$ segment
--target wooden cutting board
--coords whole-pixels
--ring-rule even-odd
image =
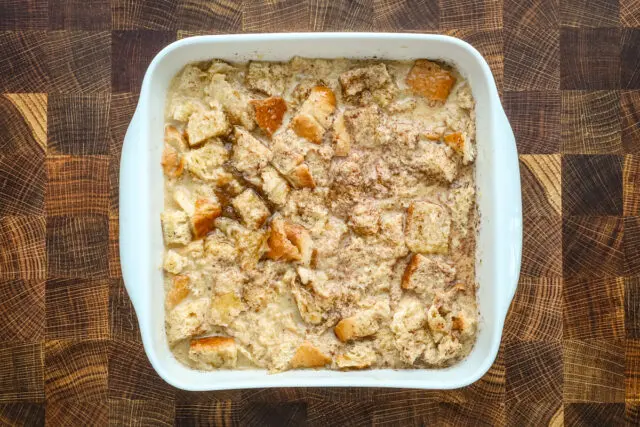
[[[562,425],[639,425],[640,419],[640,0],[464,0],[460,1],[340,0],[272,1],[196,0],[2,0],[0,8],[0,325],[0,423],[65,425],[94,423],[191,424],[195,423],[276,425],[297,424]],[[518,141],[525,215],[522,278],[505,327],[500,355],[491,370],[473,386],[453,391],[362,389],[284,389],[189,393],[169,387],[152,370],[142,348],[134,312],[122,284],[118,258],[118,168],[122,138],[134,110],[143,73],[154,54],[174,40],[196,34],[278,31],[327,31],[332,30],[401,31],[446,33],[469,41],[486,57],[493,71]]]

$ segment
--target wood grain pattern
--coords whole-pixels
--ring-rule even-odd
[[[505,89],[510,90],[548,90],[559,89],[560,79],[559,56],[560,52],[559,37],[559,29],[547,29],[543,31],[536,27],[521,26],[516,29],[505,31],[504,63],[505,73]]]
[[[607,340],[564,340],[563,344],[564,376],[564,402],[624,402],[625,395],[624,348],[621,341]]]
[[[562,89],[584,89],[589,90],[618,89],[620,81],[620,31],[615,28],[580,29],[570,28],[563,28],[560,32],[560,83]]]
[[[522,191],[523,211],[531,218],[542,216],[559,216],[562,212],[561,159],[561,155],[520,155],[520,170]]]
[[[373,2],[364,0],[339,0],[328,2],[321,0],[310,0],[310,31],[339,31],[345,29],[349,29],[353,31],[370,31],[374,26],[374,7]],[[390,31],[395,21],[395,15],[391,14]]]
[[[615,91],[565,91],[562,95],[561,128],[562,151],[566,153],[583,154],[601,154],[624,153],[621,141],[619,110],[620,106],[619,93]]]
[[[503,105],[515,135],[519,154],[552,154],[560,151],[560,125],[561,95],[560,91],[522,91],[518,92],[506,91],[503,98]]]
[[[624,282],[622,278],[577,279],[568,278],[564,282],[563,301],[564,337],[571,339],[624,339]]]
[[[508,342],[517,340],[526,341],[543,341],[548,342],[561,340],[563,335],[562,296],[563,284],[561,279],[521,277],[518,285],[518,289],[505,323],[504,340]]]
[[[0,322],[3,326],[0,330],[0,341],[7,342],[20,342],[39,341],[44,338],[45,326],[45,286],[44,281],[30,280],[1,280],[0,285],[0,304],[3,308],[0,312]]]
[[[635,154],[640,154],[640,91],[621,91],[620,96],[621,133],[622,144],[626,153]]]
[[[93,339],[104,339],[109,337],[108,301],[109,293],[109,282],[105,280],[94,281],[73,279],[47,280],[46,285],[46,300],[49,308],[46,313],[46,333],[47,339],[74,339],[78,340]]]
[[[76,400],[99,402],[107,401],[108,353],[108,340],[47,340],[45,346],[45,390],[48,403],[53,402],[64,402]]]
[[[616,425],[640,425],[640,67],[640,2],[636,0],[302,0],[0,0],[0,325],[0,425],[339,425]],[[504,326],[503,341],[495,363],[480,380],[463,389],[434,391],[374,388],[286,388],[187,393],[166,385],[152,369],[143,350],[137,318],[122,281],[118,253],[118,179],[122,141],[137,103],[143,74],[154,55],[173,40],[192,35],[263,31],[396,31],[449,34],[471,43],[487,59],[515,135],[520,156],[524,225],[522,276]]]

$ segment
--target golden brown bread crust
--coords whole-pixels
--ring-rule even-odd
[[[444,135],[444,142],[453,149],[456,153],[462,154],[464,150],[464,145],[465,141],[462,132],[455,132]]]
[[[334,327],[334,332],[340,341],[346,342],[353,338],[355,334],[355,318],[347,318],[342,320]]]
[[[175,148],[168,144],[165,144],[162,156],[161,163],[164,173],[167,177],[172,178],[176,178],[181,176],[183,172],[184,168],[184,160]]]
[[[269,259],[287,261],[302,261],[306,263],[310,262],[313,242],[309,233],[304,227],[284,220],[280,216],[272,220],[270,226],[270,234],[268,240],[268,244],[269,250],[266,255]]]
[[[291,121],[291,127],[297,135],[310,141],[316,144],[321,144],[324,133],[324,129],[317,121],[314,117],[309,114],[302,113],[295,116]]]
[[[194,349],[200,349],[207,350],[231,345],[235,345],[234,339],[229,337],[215,336],[211,337],[207,337],[196,339],[191,340],[189,346]]]
[[[169,310],[173,308],[186,298],[189,295],[190,291],[188,287],[189,283],[189,277],[185,275],[177,275],[173,277],[172,288],[167,292],[165,304]]]
[[[401,287],[404,289],[408,289],[410,280],[412,275],[414,274],[417,269],[419,265],[419,259],[417,255],[413,254],[410,261],[407,265],[403,274],[401,282]]]
[[[191,221],[192,223],[194,237],[196,240],[205,236],[214,229],[214,221],[221,213],[221,208],[219,204],[207,199],[197,199],[195,203],[195,211]]]
[[[307,164],[303,163],[295,167],[288,175],[289,179],[295,188],[299,189],[302,188],[310,188],[312,189],[316,187],[315,181]]]
[[[406,78],[407,85],[415,92],[433,101],[440,102],[446,101],[452,88],[456,81],[455,77],[449,72],[436,63],[424,59],[422,60],[416,60],[414,65],[411,69]]]
[[[282,123],[284,115],[287,110],[287,105],[283,98],[279,97],[272,97],[260,100],[251,100],[250,103],[255,108],[255,119],[259,127],[270,136],[279,128]]]
[[[305,341],[299,346],[290,362],[290,366],[294,369],[301,368],[317,368],[322,367],[331,362],[331,358],[320,351],[319,349],[309,342]]]

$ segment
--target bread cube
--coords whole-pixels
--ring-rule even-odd
[[[211,299],[209,321],[212,325],[221,326],[229,326],[230,324],[245,308],[239,296],[234,292],[229,292],[221,295],[213,295]],[[242,283],[238,283],[238,287],[242,285]]]
[[[304,138],[316,144],[321,144],[325,130],[311,114],[301,113],[291,119],[290,127],[299,137]]]
[[[344,114],[339,114],[334,122],[333,127],[333,134],[334,152],[335,156],[344,157],[349,155],[351,143],[351,137],[346,127],[345,119],[344,118]]]
[[[287,103],[280,97],[272,97],[261,100],[251,100],[250,102],[253,106],[255,110],[255,118],[258,125],[266,134],[270,136],[281,126],[285,112],[287,111]]]
[[[188,244],[192,239],[188,216],[185,212],[172,210],[168,210],[161,214],[161,219],[165,244],[169,246],[182,246]]]
[[[208,255],[214,259],[216,263],[225,265],[232,264],[236,261],[237,251],[230,239],[219,230],[215,230],[207,235],[204,242],[204,249]]]
[[[336,108],[336,97],[332,90],[328,87],[319,85],[312,88],[307,99],[302,105],[299,113],[308,115],[314,118],[323,129],[327,129],[331,123],[331,116],[334,112]]]
[[[187,65],[178,78],[178,83],[177,88],[180,92],[189,94],[193,96],[198,96],[202,94],[205,85],[207,74],[194,65]]]
[[[199,239],[205,236],[214,229],[214,221],[221,213],[221,207],[217,200],[214,200],[206,198],[200,198],[195,201],[195,210],[191,220],[191,222],[194,238]]]
[[[288,129],[275,135],[272,141],[273,158],[272,163],[275,168],[283,175],[285,176],[304,161],[306,152],[303,145],[304,141],[299,138],[292,130]]]
[[[411,165],[416,169],[422,172],[426,175],[435,179],[446,182],[452,182],[456,177],[458,170],[458,164],[453,155],[453,150],[446,145],[430,141],[420,140],[417,146],[416,151],[412,153]]]
[[[444,135],[443,139],[445,143],[461,156],[465,165],[471,163],[475,158],[475,150],[471,142],[469,137],[464,132],[457,132],[449,133]]]
[[[246,78],[246,84],[252,89],[263,93],[270,96],[280,96],[283,94],[288,76],[288,68],[286,65],[272,62],[261,62],[253,61],[249,63]]]
[[[308,290],[303,288],[300,286],[296,286],[292,288],[291,292],[295,300],[300,316],[306,322],[315,325],[321,324],[326,319],[326,310],[312,294]]]
[[[270,222],[270,232],[268,240],[268,248],[267,257],[272,260],[293,261],[299,261],[305,265],[309,265],[313,250],[313,241],[308,231],[303,227],[284,220],[279,214]]]
[[[261,230],[255,231],[243,226],[236,221],[225,217],[218,217],[215,222],[215,226],[233,241],[236,248],[240,264],[243,270],[252,270],[266,250],[267,233]]]
[[[165,127],[164,142],[172,147],[180,153],[185,151],[189,148],[182,132],[181,132],[174,126],[169,125]]]
[[[187,267],[189,262],[187,258],[180,255],[174,250],[169,249],[165,254],[164,259],[163,266],[164,270],[170,273],[175,274],[179,274],[183,269]]]
[[[363,235],[373,235],[377,233],[379,229],[379,225],[380,213],[374,205],[370,203],[359,203],[354,206],[349,217],[349,224],[356,233]]]
[[[194,112],[190,117],[186,129],[186,134],[189,145],[194,146],[198,145],[207,139],[228,134],[230,128],[226,117],[220,107],[209,110],[203,110]]]
[[[383,88],[393,83],[385,64],[377,64],[350,70],[341,74],[339,78],[343,93],[347,97],[351,97],[356,96],[367,90],[370,91]]]
[[[456,270],[454,267],[438,257],[430,257],[419,254],[414,254],[406,268],[402,278],[401,286],[405,289],[413,290],[419,294],[426,295],[429,299],[433,299],[436,294],[445,290],[455,280]]]
[[[449,238],[451,222],[448,212],[440,205],[424,201],[412,202],[407,211],[406,228],[406,243],[410,250],[414,252],[426,254],[448,254]]]
[[[408,296],[404,296],[399,302],[396,308],[391,325],[391,330],[396,334],[410,333],[424,327],[427,320],[427,307],[422,301],[415,297]]]
[[[253,109],[249,103],[249,98],[239,85],[235,86],[227,81],[227,76],[223,74],[213,74],[209,85],[205,88],[205,92],[209,97],[209,103],[215,105],[219,103],[228,117],[229,121],[233,124],[242,126],[249,130],[253,130],[255,126],[254,115]]]
[[[165,144],[162,156],[161,163],[163,169],[164,175],[170,178],[176,178],[181,176],[183,172],[184,168],[184,160],[179,152],[169,144]]]
[[[450,94],[452,88],[456,81],[456,78],[451,73],[434,62],[423,59],[415,60],[414,65],[406,77],[406,83],[414,92],[423,96],[429,100],[435,102],[445,102]]]
[[[252,229],[257,229],[261,227],[269,216],[270,212],[266,205],[253,189],[247,189],[242,193],[231,201],[232,205],[243,221],[246,226]]]
[[[286,180],[280,176],[276,169],[270,166],[266,166],[261,173],[262,185],[262,189],[272,203],[276,205],[281,206],[285,204],[290,191],[290,188]]]
[[[338,322],[334,329],[336,335],[340,341],[345,342],[352,340],[369,336],[374,334],[379,330],[380,326],[379,320],[380,320],[382,313],[380,313],[377,306],[371,309],[359,311],[351,317],[345,318]]]
[[[297,166],[286,175],[289,181],[297,189],[306,188],[310,188],[312,189],[316,187],[315,181],[307,164],[303,163]]]
[[[232,163],[237,170],[250,176],[255,176],[270,162],[273,157],[272,151],[263,144],[256,138],[244,129],[236,127],[234,132],[236,139],[233,149]]]
[[[205,322],[210,303],[209,298],[198,298],[193,300],[189,298],[176,306],[167,313],[165,325],[170,346],[181,340],[204,333],[207,329]]]
[[[308,341],[305,341],[299,346],[290,362],[290,366],[294,369],[303,368],[319,368],[324,366],[331,362],[331,358],[325,354],[319,349]]]
[[[380,141],[377,136],[376,132],[380,119],[380,114],[379,109],[375,104],[370,106],[350,109],[344,112],[344,121],[347,132],[349,133],[351,142],[362,147],[370,148],[378,146]]]
[[[237,361],[237,348],[234,339],[229,337],[213,336],[191,340],[188,354],[190,359],[195,362],[198,369],[210,370],[218,368],[222,368],[231,369],[236,367]]]
[[[228,174],[221,168],[223,164],[228,158],[229,154],[221,143],[217,141],[213,141],[207,143],[200,148],[192,150],[185,154],[186,167],[188,171],[202,180],[218,182]]]
[[[190,280],[189,276],[185,275],[175,275],[171,280],[172,284],[166,295],[165,300],[165,307],[170,310],[172,309],[185,299],[190,293],[190,289],[189,286]]]
[[[359,342],[346,352],[337,356],[336,361],[337,366],[341,369],[364,369],[372,366],[377,361],[376,353],[373,349],[366,345]]]

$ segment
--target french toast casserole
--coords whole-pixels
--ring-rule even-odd
[[[475,278],[476,209],[475,202],[475,105],[470,86],[454,67],[433,60],[397,61],[294,58],[287,62],[229,63],[217,60],[188,64],[172,80],[165,108],[165,143],[162,157],[165,203],[161,218],[165,245],[164,259],[165,325],[168,342],[176,358],[194,370],[263,368],[273,372],[303,368],[347,369],[384,368],[436,368],[448,366],[467,355],[475,343],[478,320]]]

